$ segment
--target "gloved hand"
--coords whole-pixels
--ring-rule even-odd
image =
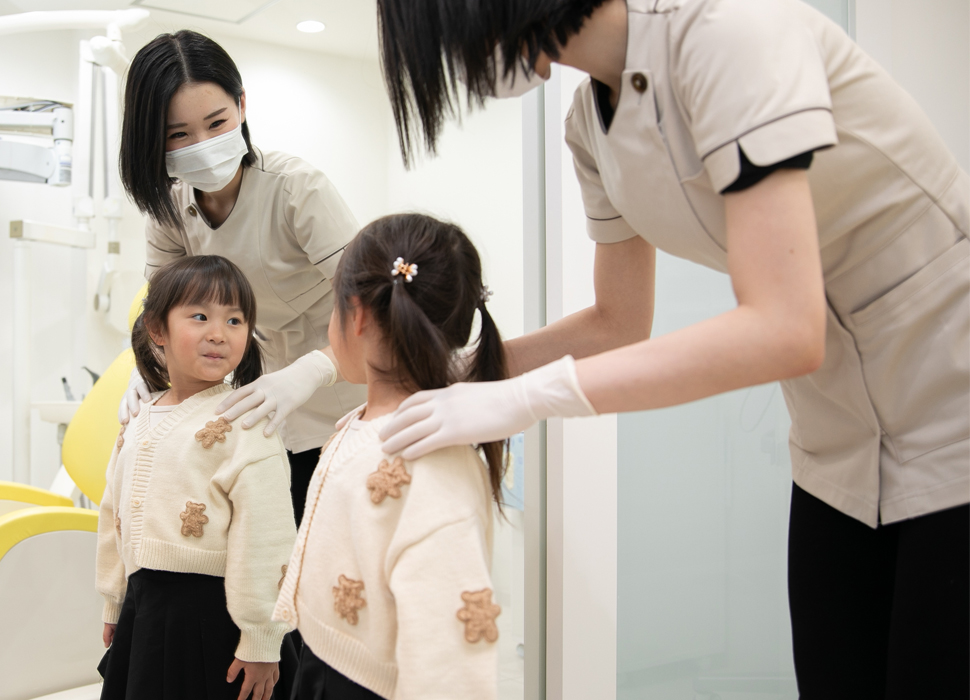
[[[578,384],[573,357],[568,356],[515,378],[495,382],[459,383],[443,389],[416,393],[403,402],[380,434],[385,452],[394,453],[404,449],[403,458],[412,460],[446,446],[486,443],[506,438],[529,427],[536,422],[552,416],[565,417],[589,416],[597,414]]]
[[[128,387],[120,403],[118,411],[118,419],[121,424],[127,424],[131,417],[139,415],[141,402],[147,402],[151,400],[151,393],[149,388],[141,376],[136,367],[131,373]]]
[[[242,424],[243,429],[249,429],[265,417],[272,416],[263,433],[268,437],[275,431],[288,415],[301,406],[322,386],[331,386],[335,383],[337,375],[335,366],[326,355],[318,350],[313,350],[283,369],[262,376],[253,382],[234,391],[223,400],[216,409],[216,413],[223,413],[226,419],[231,421],[245,413],[250,412]]]

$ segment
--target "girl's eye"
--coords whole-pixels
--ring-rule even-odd
[[[237,326],[243,324],[243,320],[236,318],[230,318],[227,322],[231,325]]]
[[[181,138],[186,136],[186,132],[176,132],[171,134],[167,137],[170,139],[174,139]]]
[[[197,313],[192,315],[191,318],[201,321],[206,321],[207,319],[205,315],[201,313]]]
[[[217,120],[210,125],[210,129],[216,129],[222,126],[222,125],[226,123],[226,119],[219,119],[221,120]]]

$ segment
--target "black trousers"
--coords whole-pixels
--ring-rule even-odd
[[[380,696],[349,679],[315,656],[308,646],[304,645],[300,658],[299,668],[293,693],[289,700],[382,700]]]
[[[297,527],[299,528],[303,516],[307,492],[310,480],[319,460],[322,448],[315,448],[297,453],[286,451],[291,469],[291,496]]]
[[[822,502],[795,485],[793,489],[790,518],[788,579],[795,666],[801,700],[966,700],[970,695],[970,507],[963,506],[872,529]]]

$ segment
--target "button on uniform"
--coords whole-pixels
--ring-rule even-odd
[[[648,80],[642,73],[638,72],[631,77],[631,82],[634,89],[639,93],[644,93],[648,87]]]
[[[136,498],[132,500],[132,505],[137,508],[138,506],[139,508],[142,502],[141,499],[137,498]]]
[[[194,217],[198,215],[197,209],[193,206],[189,206],[188,211],[189,214]]]
[[[291,616],[289,608],[283,607],[280,612],[280,615],[284,621],[289,621]]]

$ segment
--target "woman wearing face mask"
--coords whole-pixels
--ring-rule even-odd
[[[587,72],[564,124],[595,249],[595,305],[506,344],[513,380],[458,385],[409,397],[382,431],[385,450],[412,459],[444,446],[488,442],[509,436],[542,419],[659,408],[780,379],[792,419],[791,444],[794,483],[789,534],[789,588],[795,665],[801,699],[968,698],[970,501],[970,182],[915,102],[833,22],[800,0],[485,0],[454,4],[433,0],[378,0],[383,65],[405,159],[421,138],[432,148],[463,82],[470,102],[523,92],[549,74],[552,60]],[[687,328],[650,340],[656,247],[731,275],[738,308]]]
[[[328,177],[308,163],[285,153],[262,151],[252,145],[246,120],[246,96],[238,69],[224,49],[210,39],[190,30],[159,36],[136,53],[128,72],[120,160],[123,185],[140,210],[148,216],[146,278],[170,260],[188,255],[220,255],[234,261],[254,287],[261,319],[256,329],[264,350],[267,375],[229,395],[219,407],[231,421],[249,410],[242,424],[247,429],[268,415],[267,435],[280,428],[290,458],[293,505],[298,524],[303,512],[306,490],[322,445],[334,431],[334,421],[365,399],[359,388],[340,382],[327,345],[327,326],[334,301],[330,283],[343,250],[360,227]],[[137,414],[149,391],[136,371],[118,413],[122,423]]]

